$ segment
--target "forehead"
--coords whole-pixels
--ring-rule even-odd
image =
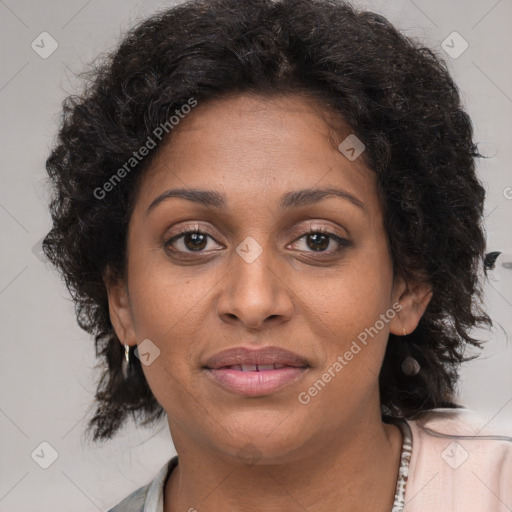
[[[239,95],[200,104],[180,122],[161,147],[141,183],[138,203],[142,202],[147,208],[156,195],[169,188],[195,188],[215,190],[226,197],[224,208],[234,208],[243,198],[245,205],[256,204],[263,199],[268,202],[282,201],[283,194],[294,190],[333,187],[342,188],[366,203],[378,202],[374,172],[365,167],[362,157],[351,162],[338,150],[338,144],[350,134],[350,129],[337,126],[336,131],[329,121],[329,113],[315,102],[298,95],[267,97],[252,95]]]

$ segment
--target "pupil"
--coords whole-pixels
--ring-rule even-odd
[[[194,250],[200,250],[204,249],[205,243],[205,238],[203,234],[199,233],[189,233],[185,235],[185,243],[188,248]],[[312,244],[308,243],[308,246],[312,249],[316,251],[321,250],[325,250],[328,246],[328,239],[327,235],[320,233],[309,235],[309,239],[313,240]],[[192,240],[192,247],[186,242]]]
[[[317,249],[323,250],[327,248],[328,244],[328,239],[327,235],[320,233],[316,233],[318,234],[313,234],[309,235],[309,238],[314,240],[313,245],[312,247],[308,242],[309,247],[314,250],[319,250]],[[320,248],[318,245],[319,241],[319,237],[321,237],[323,242]]]
[[[205,238],[203,234],[197,233],[189,233],[185,235],[185,243],[188,248],[194,250],[200,250],[204,248],[205,242]],[[192,238],[194,246],[193,244],[191,248],[187,243],[187,240],[189,240]],[[198,240],[202,245],[197,245]]]

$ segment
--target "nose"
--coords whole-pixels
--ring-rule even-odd
[[[292,289],[280,265],[271,254],[271,249],[267,248],[253,261],[247,260],[234,251],[231,269],[222,281],[221,290],[217,305],[217,312],[222,321],[238,326],[242,325],[251,330],[261,330],[267,326],[272,327],[276,326],[291,319],[293,311]]]

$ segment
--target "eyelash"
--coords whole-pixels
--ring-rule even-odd
[[[329,251],[306,251],[320,255],[331,255],[339,253],[352,244],[346,239],[342,238],[327,230],[321,227],[319,228],[311,229],[304,233],[293,241],[295,242],[312,234],[322,234],[327,236],[337,242],[339,246],[338,249]],[[167,248],[173,243],[182,238],[187,234],[191,233],[205,235],[218,243],[209,233],[193,226],[191,227],[181,228],[177,234],[168,239],[164,243],[164,247]],[[199,251],[182,251],[174,249],[167,249],[176,254],[201,254],[208,251],[203,250]]]

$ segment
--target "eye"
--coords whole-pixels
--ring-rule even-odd
[[[216,241],[212,236],[205,231],[201,230],[197,225],[179,229],[179,233],[164,241],[164,247],[178,257],[186,257],[194,253],[200,254],[213,251],[219,249],[214,246],[209,248],[209,240],[216,242],[220,248],[224,247]],[[345,248],[351,245],[349,241],[337,235],[322,228],[315,228],[308,231],[298,238],[290,247],[308,252],[320,253],[330,255],[340,252]],[[303,248],[294,246],[304,239],[304,243]],[[328,250],[332,245],[336,245],[334,249]]]
[[[206,252],[209,250],[215,250],[212,248],[207,249],[208,245],[208,239],[214,240],[216,242],[207,232],[203,231],[197,227],[192,226],[180,230],[180,233],[172,237],[165,241],[165,247],[174,253],[197,253]]]
[[[351,245],[349,241],[340,237],[333,233],[321,228],[317,228],[310,230],[301,236],[293,245],[295,245],[300,240],[304,239],[305,250],[308,252],[308,247],[312,252],[321,253],[332,254],[340,252],[345,248]],[[328,248],[333,245],[332,243],[333,239],[337,248],[327,251]],[[299,247],[298,250],[304,250]]]

